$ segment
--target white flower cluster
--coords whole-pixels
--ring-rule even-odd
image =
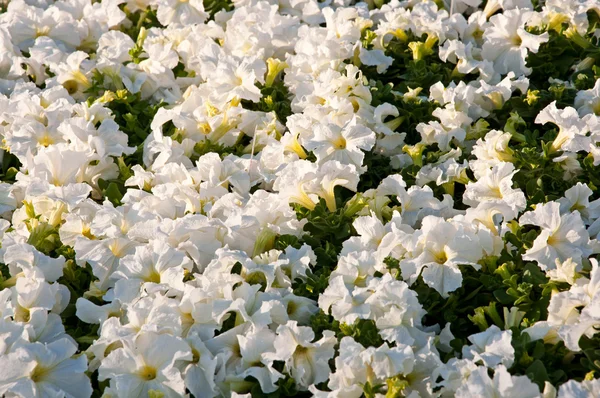
[[[0,183],[0,396],[17,397],[169,397],[191,396],[202,398],[276,392],[284,387],[319,397],[542,397],[598,397],[600,386],[596,378],[536,383],[516,367],[522,354],[512,341],[522,335],[578,353],[582,336],[592,339],[600,327],[600,271],[594,255],[600,253],[600,201],[593,183],[573,182],[570,188],[532,202],[529,187],[516,183],[519,162],[514,143],[526,145],[532,138],[503,126],[489,127],[506,104],[518,97],[539,100],[529,84],[534,72],[528,61],[564,23],[568,39],[582,43],[590,26],[588,15],[600,12],[597,0],[571,2],[548,0],[536,12],[530,0],[489,0],[481,10],[479,0],[430,1],[392,1],[382,5],[344,0],[235,0],[216,14],[200,0],[12,0],[0,16],[0,129],[4,182]],[[431,319],[422,291],[449,304],[467,280],[505,257],[534,264],[553,289],[542,320],[528,323],[517,303],[491,319],[494,323],[458,340],[451,319]],[[565,181],[575,181],[587,165],[600,166],[600,78],[590,89],[578,90],[570,107],[550,102],[534,116],[537,128],[556,131],[542,151]],[[392,49],[401,45],[415,63],[432,56],[460,81],[445,84],[437,77],[429,87],[392,87],[393,104],[376,98],[385,89],[366,76],[386,76],[398,68]],[[347,229],[329,273],[320,274],[330,242],[310,240],[328,214],[348,222],[332,227],[333,237]],[[374,346],[342,331],[361,322],[375,325]],[[370,174],[375,155],[396,171],[383,175]],[[433,109],[409,127],[410,109]],[[147,126],[135,117],[157,105]],[[332,320],[324,329],[313,325],[319,314]],[[536,235],[521,247],[514,241],[532,230]],[[315,274],[327,283],[318,290]],[[410,178],[400,170],[416,170]]]

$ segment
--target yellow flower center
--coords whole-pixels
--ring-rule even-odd
[[[448,258],[444,250],[440,252],[434,254],[434,261],[439,264],[445,264],[448,260]]]
[[[148,282],[157,283],[157,284],[161,283],[161,276],[159,272],[158,272],[154,269],[153,268],[149,275],[145,278],[145,281]]]
[[[490,195],[496,198],[503,198],[500,187],[498,186],[493,186],[495,187],[490,187]]]
[[[25,322],[25,323],[29,322],[30,318],[30,312],[28,308],[23,307],[19,305],[17,305],[17,307],[14,319],[19,322]]]
[[[51,30],[49,26],[42,26],[44,27],[40,27],[36,28],[35,32],[35,36],[36,38],[44,36],[46,36],[50,33],[50,29]]]
[[[192,349],[193,358],[192,361],[194,363],[198,363],[200,359],[201,355],[200,352],[193,348]]]
[[[82,233],[82,235],[91,240],[95,239],[95,237],[91,232],[91,231],[90,227],[86,225],[87,226],[84,226],[81,233]]]
[[[600,116],[600,99],[596,99],[593,104],[592,109],[595,115],[596,115]]]
[[[345,149],[347,143],[344,137],[342,136],[337,137],[332,143],[335,149]]]
[[[44,378],[48,372],[49,369],[46,368],[38,364],[33,370],[31,374],[30,375],[31,380],[35,383],[41,382]]]
[[[74,80],[68,80],[63,83],[63,87],[67,90],[67,92],[71,95],[75,94],[78,90],[78,85],[76,81]]]
[[[300,356],[305,355],[308,353],[309,349],[306,347],[299,345],[295,348],[294,356]]]
[[[198,130],[199,130],[201,134],[206,135],[210,134],[212,131],[210,124],[207,122],[200,122],[197,124]]]
[[[219,110],[215,106],[208,102],[206,102],[205,105],[207,111],[207,115],[210,117],[213,117],[219,114]]]
[[[155,368],[147,365],[142,367],[142,368],[138,370],[138,375],[143,379],[149,381],[154,380],[156,377],[157,372]]]
[[[54,144],[54,141],[52,137],[47,133],[46,133],[38,139],[38,144],[43,145],[41,146],[47,147],[52,144]]]
[[[291,301],[287,304],[287,308],[286,308],[288,316],[289,315],[291,315],[295,313],[297,309],[297,306],[295,302]]]
[[[556,236],[556,234],[552,234],[552,235],[548,237],[547,243],[549,246],[553,246],[557,245],[561,241],[560,237]]]

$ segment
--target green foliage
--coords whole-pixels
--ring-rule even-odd
[[[330,330],[334,332],[339,341],[346,336],[350,336],[357,342],[361,344],[365,347],[373,346],[378,347],[383,344],[383,340],[380,336],[374,321],[370,320],[358,319],[351,325],[338,322],[331,316],[321,311],[311,317],[310,325],[318,339],[321,337],[324,331]]]
[[[427,312],[423,324],[430,325],[443,321],[451,323],[451,329],[456,338],[465,340],[470,335],[486,329],[493,324],[504,328],[503,308],[509,310],[514,306],[525,313],[524,323],[530,324],[540,320],[545,320],[547,316],[547,308],[551,293],[551,289],[547,289],[548,280],[534,263],[525,263],[521,260],[501,262],[517,256],[509,255],[506,249],[499,259],[491,258],[484,262],[482,269],[478,271],[469,266],[460,266],[463,277],[463,282],[460,288],[450,294],[447,299],[442,298],[440,294],[425,284],[420,277],[413,287],[418,294],[418,298]],[[496,263],[502,264],[496,267]]]
[[[381,81],[385,84],[392,82],[397,89],[406,91],[410,88],[422,87],[426,96],[428,94],[427,90],[432,85],[440,81],[446,86],[452,79],[452,72],[453,66],[449,68],[444,62],[440,60],[437,49],[437,45],[433,45],[430,51],[421,59],[415,59],[413,52],[409,46],[410,42],[427,43],[427,35],[418,38],[411,33],[406,33],[406,38],[393,38],[389,43],[385,51],[386,55],[392,57],[394,61],[393,63],[384,74],[378,74],[374,67],[360,67],[367,78]]]
[[[458,356],[470,336],[494,325],[512,331],[515,361],[509,370],[511,374],[528,376],[542,389],[546,380],[557,386],[569,379],[596,378],[600,371],[600,335],[580,338],[581,352],[571,353],[562,343],[551,344],[542,340],[533,341],[523,330],[538,321],[547,320],[551,294],[570,288],[567,284],[550,281],[535,263],[524,261],[522,257],[539,234],[539,228],[510,222],[502,238],[509,244],[498,257],[489,257],[480,261],[480,270],[468,265],[459,266],[463,279],[462,286],[445,298],[419,278],[412,286],[427,314],[422,321],[425,326],[449,324],[455,339],[450,343],[455,352],[442,353],[443,360]],[[578,90],[590,89],[600,77],[600,52],[598,38],[589,37],[599,26],[599,16],[591,11],[589,33],[585,38],[569,37],[566,24],[549,30],[549,41],[541,45],[537,53],[529,52],[526,65],[531,68],[529,92],[517,93],[467,130],[469,144],[464,146],[460,162],[474,159],[469,150],[471,143],[493,128],[511,133],[510,156],[517,172],[513,178],[514,186],[523,189],[530,211],[535,204],[559,199],[576,182],[586,183],[594,192],[593,199],[599,198],[600,168],[594,165],[593,157],[584,153],[575,154],[582,171],[565,178],[565,170],[556,160],[562,153],[549,150],[559,131],[553,124],[540,125],[534,122],[540,111],[555,100],[558,108],[572,106]],[[378,73],[375,67],[362,65],[357,56],[348,61],[359,67],[368,82],[373,107],[389,102],[399,110],[395,131],[406,133],[405,142],[410,146],[422,141],[416,125],[436,119],[431,115],[441,104],[427,100],[431,86],[439,82],[445,85],[476,79],[476,74],[460,75],[453,64],[440,61],[436,38],[425,35],[418,37],[409,32],[395,31],[384,52],[394,61],[385,73]],[[344,242],[356,233],[351,225],[357,214],[351,191],[338,187],[335,192],[337,211],[330,212],[322,199],[312,210],[294,206],[298,219],[306,219],[303,236],[282,235],[274,238],[273,247],[279,250],[309,244],[318,259],[305,278],[294,281],[293,291],[297,295],[317,300],[328,286]],[[131,166],[142,163],[143,143],[151,132],[150,125],[159,109],[165,105],[126,91],[119,76],[108,76],[94,70],[87,104],[101,101],[111,110],[119,127],[128,137],[129,145],[138,148],[134,154],[115,159],[120,173],[114,180],[98,179],[99,192],[115,206],[121,205],[126,190],[125,181],[132,176]],[[76,315],[76,300],[86,296],[94,279],[90,265],[77,266],[73,248],[62,243],[56,226],[40,220],[30,204],[25,203],[28,216],[29,243],[50,257],[65,256],[64,275],[57,281],[69,289],[71,299],[61,317],[68,334],[78,342],[80,350],[84,350],[97,338],[98,326],[81,322]],[[351,325],[338,322],[331,316],[321,311],[310,318],[310,325],[318,339],[327,331],[333,331],[338,341],[348,335],[364,346],[379,346],[384,343],[373,320],[358,320]],[[415,164],[396,171],[392,168],[389,157],[366,151],[364,161],[367,171],[360,176],[358,192],[376,188],[385,177],[398,172],[410,186],[414,184],[421,165]],[[273,112],[284,125],[291,113],[291,96],[281,77],[268,86],[258,84],[262,96],[259,102],[241,101],[243,107],[252,111]],[[143,42],[148,29],[159,26],[156,11],[150,8],[132,13],[122,4],[131,22],[124,31],[136,43],[130,54],[135,64],[144,60]],[[192,161],[207,153],[216,153],[220,156],[247,154],[252,138],[242,134],[236,145],[228,146],[206,140],[195,144]],[[254,397],[309,397],[309,392],[298,391],[295,380],[287,374],[277,382],[278,390],[270,394],[263,393],[256,378],[247,377],[247,391]],[[401,396],[408,382],[397,375],[383,384],[364,383],[364,397],[387,393],[386,397]],[[13,183],[21,165],[15,156],[6,151],[2,160],[0,180]],[[466,209],[462,199],[465,184],[454,184],[453,188],[431,185],[437,198],[449,192],[453,195],[456,209]],[[212,21],[219,11],[230,12],[234,7],[232,0],[204,0],[204,6]],[[434,164],[445,154],[435,145],[428,145],[422,152],[425,164]],[[365,28],[361,38],[364,48],[373,49],[378,38],[372,29]],[[399,260],[389,256],[383,263],[396,278],[402,279]],[[171,122],[163,126],[164,134],[181,143],[182,135]],[[5,288],[13,282],[7,266],[0,263],[0,280]],[[172,71],[177,78],[193,76],[181,61]],[[231,312],[218,333],[232,329],[237,321],[235,312]],[[392,209],[402,205],[393,197],[389,206],[381,210],[382,220],[387,221]],[[509,323],[504,314],[512,310],[523,312],[523,318]],[[100,395],[107,382],[99,383],[95,372],[92,377],[96,397]],[[388,0],[368,0],[369,9],[380,8]],[[284,364],[276,361],[275,368],[283,373]],[[89,297],[93,303],[102,304],[101,298]],[[534,6],[539,10],[542,2],[534,0]],[[233,273],[241,271],[241,264],[234,267]],[[317,388],[328,390],[325,382]],[[6,10],[0,4],[0,14]]]
[[[342,243],[350,237],[353,231],[352,227],[353,217],[346,214],[344,207],[339,204],[343,201],[339,198],[343,195],[336,194],[338,205],[336,212],[329,212],[324,200],[320,201],[312,211],[298,205],[295,207],[298,219],[307,219],[304,229],[307,233],[302,237],[301,242],[309,244],[315,252],[317,259],[317,265],[307,273],[307,280],[294,289],[295,294],[311,298],[316,300],[328,285],[328,277],[337,265],[337,259],[342,247]],[[336,187],[336,192],[340,192],[343,188]]]
[[[17,174],[21,166],[21,165],[17,157],[9,152],[4,152],[1,163],[1,168],[0,181],[5,182],[14,182]]]
[[[258,103],[247,100],[242,100],[241,103],[244,108],[255,111],[270,112],[275,112],[279,121],[284,124],[287,122],[287,117],[292,114],[291,107],[291,96],[287,88],[284,84],[282,78],[274,82],[269,88],[259,83],[256,85],[260,88],[262,97]]]
[[[62,245],[58,233],[58,228],[50,225],[45,222],[34,222],[30,229],[30,234],[27,243],[33,246],[38,250],[46,255],[50,255],[53,251],[57,249]]]
[[[414,60],[411,51],[408,46],[408,42],[418,39],[409,33],[405,41],[395,38],[391,41],[386,49],[386,55],[393,58],[394,62],[384,74],[379,74],[374,67],[361,66],[362,72],[369,81],[372,97],[371,105],[375,106],[385,103],[390,103],[397,108],[402,122],[397,131],[403,131],[407,133],[405,140],[407,144],[414,144],[420,141],[420,135],[415,129],[418,123],[426,123],[434,118],[430,115],[438,105],[418,97],[405,96],[411,90],[421,90],[419,95],[428,96],[429,87],[439,81],[446,85],[452,81],[451,70],[438,58],[436,46],[432,49],[432,53],[424,60]],[[367,34],[363,43],[370,47],[370,42],[374,39]],[[426,37],[422,36],[421,42],[426,42]]]
[[[194,154],[189,158],[194,161],[205,154],[212,153],[217,153],[222,159],[231,154],[242,157],[245,154],[248,146],[251,145],[251,138],[245,135],[242,135],[238,143],[233,146],[227,146],[207,140],[197,142],[194,148]]]
[[[128,29],[124,29],[123,32],[130,36],[134,42],[137,42],[138,37],[140,32],[142,28],[147,29],[158,26],[161,26],[157,19],[156,10],[152,10],[149,6],[148,8],[142,11],[137,11],[134,13],[128,13],[128,17],[132,23]],[[120,8],[125,9],[126,6],[123,4]]]
[[[564,35],[552,30],[549,33],[549,41],[541,45],[537,53],[530,52],[527,58],[527,67],[531,68],[532,72],[530,76],[531,85],[537,89],[547,88],[549,85],[548,78],[557,78],[561,79],[564,76],[569,76],[571,67],[577,60],[581,60],[583,50],[577,46]]]
[[[382,180],[388,176],[396,173],[390,162],[390,158],[371,152],[366,152],[363,164],[367,167],[367,171],[360,176],[358,187],[358,192],[363,192],[369,189],[377,188]]]
[[[136,160],[136,164],[141,164],[141,145],[150,133],[150,126],[157,111],[166,104],[162,103],[153,104],[149,99],[141,100],[141,93],[132,94],[128,91],[119,95],[113,100],[107,103],[107,107],[112,111],[117,123],[122,131],[128,135],[128,142],[129,146],[138,146],[138,152],[126,159],[131,161]],[[125,163],[132,164],[130,161]]]
[[[121,180],[107,181],[103,179],[99,179],[98,184],[102,194],[104,198],[108,199],[114,206],[118,206],[122,204],[121,201],[126,191],[126,189],[123,183],[125,181]]]
[[[374,321],[359,319],[353,325],[340,324],[339,329],[338,338],[346,336],[350,336],[357,342],[366,347],[372,346],[377,347],[381,346],[384,342],[382,338],[379,335],[378,329]]]
[[[275,392],[271,393],[266,393],[262,392],[260,386],[256,380],[249,376],[246,381],[254,382],[250,391],[252,398],[281,398],[290,397],[307,398],[312,396],[311,392],[305,391],[298,391],[295,380],[289,375],[285,375],[285,377],[279,380],[276,384],[278,388]]]
[[[230,0],[203,0],[204,10],[210,14],[210,19],[213,20],[216,13],[220,11],[228,12],[233,10],[234,8],[233,2]]]
[[[544,387],[544,382],[549,381],[556,385],[567,380],[567,373],[577,372],[578,365],[574,363],[569,363],[568,351],[562,343],[553,345],[544,343],[542,339],[532,342],[528,334],[520,332],[517,328],[513,328],[513,337],[512,344],[515,350],[515,361],[510,371],[515,374],[526,375],[539,386],[542,391]],[[569,365],[565,366],[567,362]]]
[[[76,308],[75,306],[77,299],[83,297],[88,290],[91,282],[95,279],[90,266],[81,267],[77,266],[73,260],[68,260],[63,271],[63,276],[57,281],[68,288],[71,296],[66,309],[61,313],[61,317],[66,328],[67,333],[77,341],[81,350],[85,350],[94,340],[98,338],[98,325],[89,324],[82,321],[76,316]],[[98,300],[95,304],[102,304]]]

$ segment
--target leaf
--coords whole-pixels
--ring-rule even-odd
[[[545,381],[549,379],[546,369],[542,361],[537,359],[526,369],[526,375],[541,388],[539,389],[543,391]]]
[[[118,185],[114,182],[110,182],[106,188],[103,192],[105,196],[113,205],[117,206],[121,205],[121,199],[123,198],[123,194],[119,189]]]

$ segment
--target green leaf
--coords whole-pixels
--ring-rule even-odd
[[[534,382],[540,387],[540,391],[544,389],[544,384],[549,378],[545,367],[542,361],[537,359],[526,369],[526,375]]]
[[[122,204],[121,201],[124,195],[119,189],[118,185],[114,182],[110,182],[106,188],[103,192],[105,196],[113,205],[118,206]]]

